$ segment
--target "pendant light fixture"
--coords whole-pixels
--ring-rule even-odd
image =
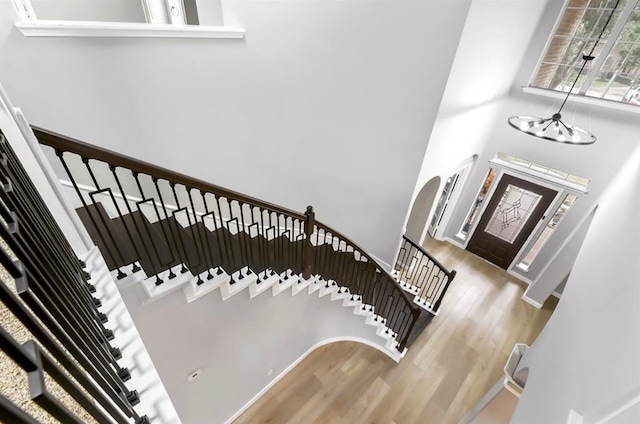
[[[593,144],[596,140],[596,136],[590,132],[576,126],[565,124],[562,120],[561,112],[587,64],[594,59],[593,54],[618,7],[620,0],[617,1],[589,53],[582,56],[583,62],[581,67],[558,111],[549,118],[544,118],[525,116],[512,116],[507,119],[510,126],[524,133],[543,139],[561,143],[584,145]]]

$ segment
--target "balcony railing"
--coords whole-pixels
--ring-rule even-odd
[[[138,415],[134,407],[140,400],[136,391],[128,389],[124,382],[130,378],[129,371],[119,365],[120,350],[110,344],[114,333],[104,325],[109,318],[99,310],[101,301],[91,295],[96,289],[87,281],[90,277],[83,269],[84,265],[77,257],[4,136],[0,135],[0,262],[5,271],[0,278],[0,299],[6,312],[2,316],[0,331],[0,347],[13,363],[27,374],[31,400],[52,417],[63,423],[84,423],[91,419],[99,423],[147,423],[147,417]],[[0,421],[8,423],[34,423],[39,422],[4,396],[0,396]],[[84,410],[86,415],[79,416],[66,406],[72,400]],[[54,391],[48,389],[44,375],[49,376],[59,387]],[[20,328],[20,336],[29,338],[23,345],[17,341],[16,328]],[[13,383],[4,379],[4,385]]]

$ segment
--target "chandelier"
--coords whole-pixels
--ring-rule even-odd
[[[620,0],[618,0],[613,8],[598,37],[592,47],[590,53],[582,55],[583,63],[558,111],[548,118],[544,118],[527,116],[512,116],[508,118],[508,124],[517,130],[530,135],[543,139],[561,143],[584,145],[593,144],[596,140],[596,136],[589,131],[576,126],[570,125],[563,122],[561,113],[577,82],[588,63],[594,59],[593,54],[605,31],[618,7]]]

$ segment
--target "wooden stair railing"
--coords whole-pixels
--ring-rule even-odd
[[[354,242],[317,220],[311,206],[303,214],[181,174],[38,128],[32,128],[40,143],[53,148],[82,204],[78,211],[94,242],[98,245],[110,270],[117,270],[118,279],[143,268],[147,276],[156,276],[155,285],[164,284],[159,272],[171,270],[168,279],[175,278],[175,266],[181,265],[179,272],[191,271],[200,285],[223,271],[240,281],[253,271],[264,279],[277,274],[288,279],[287,270],[292,270],[308,280],[312,275],[320,275],[326,282],[349,290],[353,300],[359,300],[394,333],[397,351],[403,352],[422,311],[409,297],[391,274]]]
[[[450,271],[428,252],[417,243],[403,235],[403,242],[394,268],[394,272],[401,286],[406,290],[415,295],[415,302],[431,312],[436,314],[449,287],[456,275],[455,269]]]

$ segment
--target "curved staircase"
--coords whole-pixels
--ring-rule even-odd
[[[338,302],[345,307],[352,308],[354,314],[363,316],[366,324],[376,327],[376,332],[383,340],[387,354],[398,361],[407,350],[399,351],[398,332],[386,325],[388,319],[376,311],[374,297],[388,296],[388,309],[395,306],[394,314],[399,315],[403,313],[398,307],[395,297],[401,295],[399,291],[378,294],[373,290],[358,290],[365,285],[365,279],[380,272],[371,268],[371,262],[355,259],[353,253],[338,251],[328,239],[312,240],[312,256],[317,259],[316,272],[305,279],[300,271],[304,240],[291,235],[292,231],[282,231],[278,237],[274,230],[272,239],[259,233],[254,235],[236,228],[229,230],[227,222],[217,228],[213,224],[174,216],[152,223],[141,210],[113,219],[100,201],[77,210],[90,235],[103,254],[108,267],[123,284],[141,283],[146,297],[143,303],[151,302],[177,290],[182,290],[188,303],[219,289],[223,301],[247,289],[250,299],[270,289],[273,296],[289,291],[294,295],[304,292]],[[127,222],[140,237],[127,237]],[[245,253],[262,251],[271,253],[264,255]],[[156,257],[145,254],[152,251],[159,253]],[[340,278],[347,275],[352,278]]]
[[[147,303],[181,289],[188,303],[219,289],[223,301],[246,289],[252,298],[270,289],[273,297],[289,289],[294,296],[303,291],[337,302],[363,316],[366,324],[375,326],[389,356],[399,361],[407,348],[433,317],[454,275],[434,260],[429,263],[429,280],[418,276],[414,269],[426,266],[423,259],[416,260],[417,247],[404,244],[393,275],[352,241],[316,220],[311,206],[302,214],[189,177],[43,130],[33,129],[41,144],[53,147],[79,202],[77,212],[116,280],[142,283]]]

